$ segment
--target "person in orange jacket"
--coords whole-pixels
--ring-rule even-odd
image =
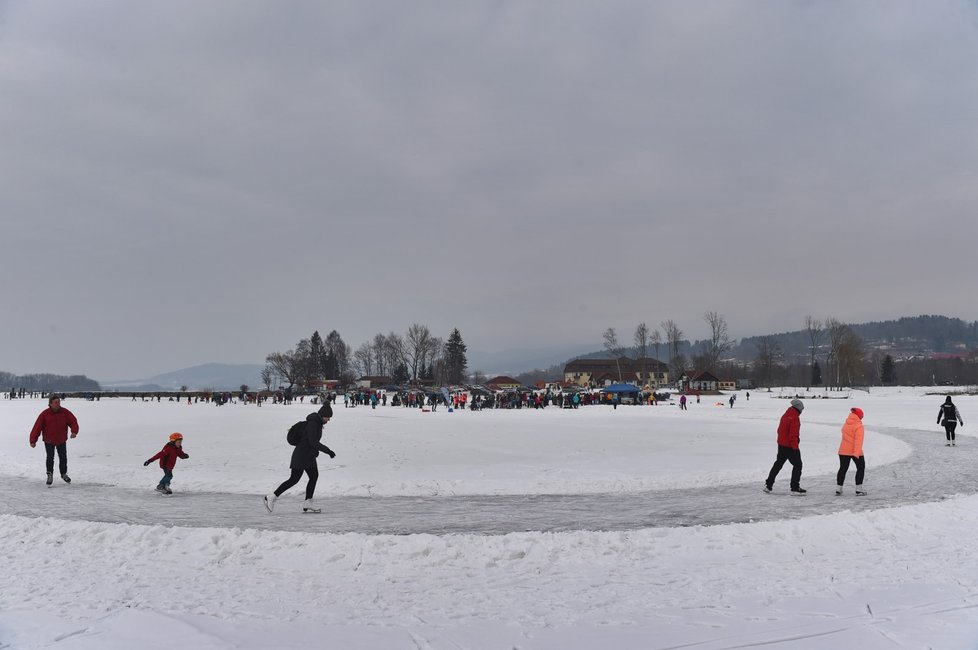
[[[865,471],[865,461],[863,453],[864,427],[862,420],[864,415],[863,410],[857,407],[852,408],[841,430],[842,438],[838,452],[840,463],[840,468],[837,475],[837,482],[836,495],[842,495],[844,482],[850,463],[854,462],[856,467],[855,484],[855,494],[860,497],[866,494],[863,488],[863,483]]]

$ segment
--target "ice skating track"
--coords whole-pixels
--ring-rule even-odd
[[[248,495],[210,492],[184,492],[165,497],[149,489],[140,490],[88,483],[79,475],[70,486],[57,479],[53,488],[46,488],[42,479],[0,477],[0,488],[5,496],[0,513],[99,522],[192,527],[248,528],[289,531],[383,534],[504,534],[523,531],[626,530],[655,527],[673,527],[793,519],[850,510],[861,511],[943,500],[956,494],[978,494],[978,441],[970,437],[959,440],[956,447],[945,447],[943,433],[891,428],[876,431],[906,441],[914,451],[902,460],[887,465],[867,467],[867,496],[855,497],[851,489],[855,469],[850,467],[845,496],[834,496],[834,475],[802,476],[808,495],[799,498],[788,494],[789,465],[784,465],[773,495],[761,491],[768,466],[765,460],[755,482],[743,485],[630,493],[563,495],[439,496],[401,497],[316,497],[323,514],[302,514],[302,483],[280,499],[271,515],[265,510],[261,494]]]

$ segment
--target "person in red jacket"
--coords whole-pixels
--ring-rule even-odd
[[[46,452],[46,485],[51,486],[53,482],[53,467],[55,450],[57,451],[61,478],[67,483],[72,483],[67,473],[67,453],[66,446],[69,428],[71,432],[70,438],[75,438],[79,431],[79,426],[76,418],[68,409],[61,407],[60,395],[51,392],[48,399],[49,406],[38,417],[30,433],[29,443],[33,449],[36,445],[39,437],[43,439]]]
[[[177,458],[188,459],[189,455],[184,452],[182,448],[183,435],[176,431],[169,436],[169,442],[164,446],[160,452],[144,462],[145,467],[155,460],[160,460],[159,464],[164,473],[159,483],[156,487],[156,490],[165,494],[173,494],[169,486],[173,476],[173,470],[175,466]]]
[[[804,408],[803,402],[799,399],[793,399],[780,421],[778,429],[778,451],[776,460],[773,465],[765,482],[765,492],[771,492],[777,476],[786,461],[792,464],[792,472],[790,482],[790,490],[793,495],[803,495],[808,491],[800,487],[800,481],[802,470],[802,461],[800,451],[800,415]]]

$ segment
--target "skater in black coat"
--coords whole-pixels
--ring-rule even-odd
[[[272,492],[264,497],[265,506],[269,512],[273,511],[275,500],[283,493],[298,483],[304,472],[309,476],[306,488],[306,498],[303,508],[303,512],[320,512],[318,508],[314,507],[312,502],[318,477],[318,464],[317,459],[320,450],[335,459],[335,453],[326,446],[320,442],[323,435],[323,428],[332,416],[332,409],[327,402],[315,413],[309,414],[306,419],[305,434],[296,446],[293,452],[290,464],[291,476]]]
[[[946,446],[951,446],[955,445],[955,431],[959,422],[963,427],[963,421],[956,407],[953,403],[950,395],[948,395],[945,402],[941,406],[938,414],[937,423],[942,424],[945,428],[947,441]]]

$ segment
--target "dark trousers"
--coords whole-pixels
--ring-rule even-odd
[[[857,457],[845,455],[840,455],[840,468],[837,475],[837,485],[842,487],[851,461],[855,461],[856,470],[855,483],[857,487],[862,485],[865,471],[865,461],[864,456]]]
[[[274,492],[275,496],[277,497],[298,483],[304,471],[310,477],[306,487],[306,499],[312,499],[318,479],[318,467],[310,467],[312,468],[300,469],[292,468],[290,478],[283,482]]]
[[[46,458],[46,469],[47,473],[53,473],[54,457],[56,449],[59,461],[59,470],[62,475],[67,474],[67,458],[66,443],[62,443],[57,445],[45,442]]]
[[[955,441],[955,432],[957,424],[957,421],[953,420],[945,420],[944,425],[946,432],[946,436],[948,441]]]
[[[772,467],[766,482],[768,486],[773,486],[775,479],[786,461],[791,463],[792,469],[790,484],[790,489],[796,489],[800,487],[800,479],[802,471],[802,462],[800,449],[795,449],[788,447],[779,445],[778,448],[777,458]]]

